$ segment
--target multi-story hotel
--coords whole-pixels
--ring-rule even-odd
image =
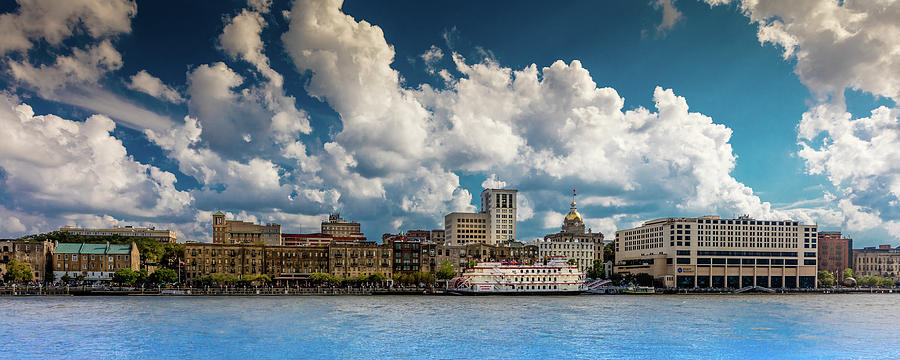
[[[10,261],[14,259],[20,262],[29,263],[33,273],[33,281],[42,282],[47,281],[45,276],[52,262],[51,257],[54,250],[54,244],[48,241],[38,242],[32,241],[10,240],[0,240],[0,276],[6,272],[6,266]]]
[[[539,251],[538,256],[542,258],[553,257],[563,257],[567,259],[574,259],[582,272],[593,265],[595,259],[602,259],[603,233],[594,233],[589,228],[587,231],[581,215],[577,210],[574,198],[568,213],[565,217],[560,232],[548,235],[536,242]]]
[[[185,243],[185,280],[189,282],[213,273],[225,274],[241,278],[246,275],[268,274],[276,283],[285,284],[291,280],[306,280],[311,273],[329,273],[328,247],[267,246],[246,244]]]
[[[646,222],[640,227],[617,231],[615,240],[616,260],[614,271],[618,273],[648,273],[666,285],[684,288],[738,288],[750,286],[777,288],[814,288],[817,284],[817,227],[813,225],[803,225],[791,220],[779,221],[757,220],[746,217],[735,219],[721,219],[715,215],[696,218],[665,218]]]
[[[267,245],[281,245],[281,225],[275,223],[257,224],[241,221],[231,220],[227,220],[222,212],[213,213],[213,242],[221,244],[260,243]]]
[[[880,245],[877,247],[868,247],[861,249],[853,249],[853,265],[854,275],[858,278],[866,276],[877,276],[890,278],[896,282],[900,282],[900,248],[893,248],[889,245]]]
[[[838,282],[844,281],[844,270],[848,268],[852,269],[853,261],[852,239],[844,238],[839,230],[835,232],[818,232],[818,270],[822,271],[826,271],[833,274]]]
[[[147,228],[128,226],[121,227],[117,226],[110,228],[81,228],[70,226],[61,227],[60,232],[66,232],[70,234],[88,237],[105,236],[111,236],[116,235],[120,236],[150,238],[165,243],[176,243],[176,235],[175,231],[162,229],[158,230],[153,227]]]
[[[456,212],[446,215],[444,220],[445,228],[445,242],[450,245],[463,245],[475,243],[480,243],[492,245],[497,245],[502,241],[516,240],[516,198],[517,190],[497,189],[485,189],[481,195],[482,204],[481,211],[477,213],[468,213]]]
[[[52,263],[55,279],[60,280],[65,274],[72,278],[83,275],[86,280],[101,281],[111,280],[116,270],[128,268],[138,272],[140,265],[140,254],[135,243],[127,244],[114,244],[58,243],[55,248]]]
[[[437,244],[444,244],[446,240],[445,235],[445,230],[443,229],[436,229],[431,231],[431,241]]]

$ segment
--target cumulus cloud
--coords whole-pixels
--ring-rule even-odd
[[[36,67],[25,61],[20,62],[14,61],[8,62],[12,76],[17,80],[35,89],[44,97],[54,97],[54,92],[62,87],[73,84],[95,83],[107,72],[121,68],[123,63],[120,53],[114,48],[109,40],[105,40],[95,46],[84,49],[74,49],[71,56],[58,56],[53,65],[41,65]]]
[[[756,1],[739,1],[739,8],[753,22],[759,25],[758,37],[761,43],[769,43],[782,47],[785,58],[797,59],[795,70],[801,81],[820,97],[841,96],[846,87],[900,100],[900,59],[895,55],[900,49],[900,23],[895,19],[900,18],[900,1],[831,1],[799,0],[782,2]],[[726,0],[705,0],[713,6],[731,2]]]
[[[163,217],[181,213],[193,202],[190,194],[176,189],[174,185],[176,180],[174,174],[135,161],[129,156],[121,142],[110,134],[116,125],[109,118],[96,114],[83,122],[69,121],[53,115],[36,116],[30,106],[23,104],[13,105],[10,99],[3,97],[0,101],[0,124],[6,140],[0,144],[0,167],[4,171],[3,187],[17,210],[32,213],[95,213],[139,217]]]
[[[185,100],[178,91],[169,86],[164,84],[160,79],[150,74],[145,70],[141,70],[136,74],[130,77],[130,82],[126,84],[128,88],[145,93],[159,99],[175,103],[183,103]]]
[[[0,15],[0,31],[3,35],[0,39],[0,55],[12,51],[22,51],[31,49],[35,40],[43,40],[52,45],[59,45],[74,34],[76,29],[82,29],[93,38],[107,37],[131,31],[131,18],[135,16],[137,8],[133,1],[123,0],[69,0],[65,1],[45,0],[29,0],[27,1],[18,1],[18,11]]]
[[[898,101],[900,97],[900,61],[896,55],[900,50],[900,1],[801,1],[777,2],[740,1],[738,7],[753,22],[759,25],[758,38],[761,44],[771,43],[782,48],[784,58],[796,60],[795,73],[816,97],[816,103],[803,115],[798,127],[799,156],[804,159],[809,173],[825,175],[838,190],[836,195],[828,196],[834,207],[831,211],[841,213],[845,228],[852,231],[882,227],[899,238],[895,223],[900,216],[896,209],[900,192],[900,169],[897,165],[900,147],[898,110],[882,106],[871,111],[871,116],[856,119],[846,110],[843,97],[846,89],[853,89]],[[728,4],[729,0],[706,0],[711,5]]]
[[[786,217],[730,175],[737,161],[730,144],[731,130],[704,115],[689,111],[687,101],[670,89],[656,88],[653,92],[655,109],[624,109],[624,101],[613,88],[600,88],[579,61],[558,61],[543,69],[533,65],[517,70],[505,67],[490,58],[472,64],[457,53],[450,54],[459,77],[450,79],[441,90],[425,84],[416,89],[404,88],[391,64],[395,53],[378,27],[340,12],[341,0],[296,2],[291,12],[291,28],[282,38],[297,69],[312,75],[306,89],[313,96],[328,102],[341,116],[342,131],[327,145],[321,175],[326,182],[354,191],[341,191],[349,202],[354,198],[390,199],[394,193],[409,194],[436,188],[429,183],[404,182],[401,173],[419,178],[424,170],[432,177],[447,179],[447,169],[470,172],[492,172],[492,178],[502,177],[508,185],[552,186],[562,183],[602,191],[611,201],[597,205],[655,204],[673,213],[746,213],[760,217]],[[447,197],[404,197],[400,205],[406,212],[422,209],[437,211],[448,208]],[[555,212],[533,209],[545,220]],[[442,188],[445,195],[454,184],[452,180]],[[423,200],[435,206],[421,206]]]

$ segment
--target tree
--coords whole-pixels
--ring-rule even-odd
[[[33,279],[33,271],[29,262],[21,262],[16,259],[11,259],[7,265],[7,271],[3,276],[3,280],[7,282],[22,282],[29,281]]]
[[[114,283],[132,285],[138,281],[140,277],[139,273],[129,268],[123,268],[116,271],[113,275],[112,280]]]
[[[578,265],[578,263],[576,259],[572,258],[571,258],[566,262],[570,265]]]
[[[66,284],[72,281],[72,277],[67,274],[64,274],[61,278],[60,280],[64,283],[66,283]]]
[[[321,284],[330,281],[331,277],[329,274],[325,273],[311,273],[309,277],[310,281],[316,284]]]
[[[379,283],[387,281],[388,277],[384,274],[379,272],[375,272],[377,273],[372,274],[367,277],[367,281],[370,282],[375,283]]]
[[[176,282],[178,277],[176,271],[169,269],[165,268],[161,268],[153,272],[148,278],[150,282],[155,284],[172,283]]]
[[[851,268],[847,268],[843,270],[843,277],[844,279],[849,278],[853,278],[854,276],[853,270]]]
[[[829,287],[833,287],[835,283],[834,275],[827,271],[818,271],[817,275],[818,279],[818,283],[819,287],[823,287],[827,288]]]
[[[610,242],[605,245],[603,249],[603,259],[606,261],[611,261],[615,264],[615,254],[614,243]]]
[[[448,260],[444,260],[440,265],[436,273],[437,279],[444,280],[448,280],[453,278],[457,274],[453,267],[451,262]]]
[[[594,259],[592,266],[588,268],[586,276],[591,279],[601,279],[605,278],[605,268],[602,259]]]
[[[51,283],[55,281],[56,279],[56,274],[52,271],[48,271],[46,272],[45,273],[45,280],[47,283]]]

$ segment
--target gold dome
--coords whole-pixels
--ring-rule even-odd
[[[571,205],[571,207],[570,211],[566,216],[566,220],[569,221],[573,221],[577,219],[578,221],[582,221],[583,222],[582,216],[578,212],[576,208],[576,204],[574,200]]]

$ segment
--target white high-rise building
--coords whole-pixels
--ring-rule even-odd
[[[504,242],[516,239],[516,196],[517,190],[499,189],[485,189],[481,195],[482,204],[481,211],[477,213],[466,213],[454,212],[445,216],[445,243],[451,245],[464,245],[474,243],[482,243],[490,245],[497,245]]]
[[[481,212],[487,214],[490,220],[488,228],[489,232],[489,244],[496,245],[499,243],[516,239],[516,218],[517,204],[516,200],[517,190],[499,189],[484,189],[481,194],[482,207]]]

